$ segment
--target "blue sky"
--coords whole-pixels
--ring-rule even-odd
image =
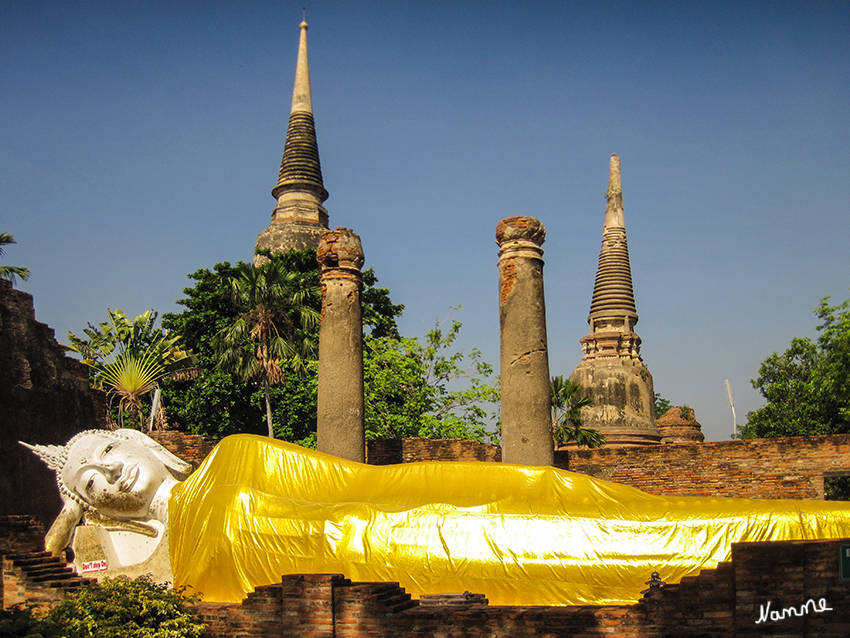
[[[495,227],[500,218],[520,214],[538,217],[547,227],[545,278],[551,373],[567,375],[579,362],[601,239],[609,154],[621,156],[625,212],[644,361],[654,375],[656,390],[675,403],[692,405],[709,441],[727,439],[733,427],[723,382],[732,382],[739,422],[762,402],[749,383],[762,360],[797,336],[814,335],[813,309],[824,296],[845,300],[850,286],[850,125],[850,3],[844,2],[435,2],[311,2],[307,7],[313,102],[331,226],[350,227],[361,235],[368,265],[406,308],[401,324],[404,335],[421,335],[453,306],[462,305],[462,349],[477,347],[496,365],[499,347]],[[37,319],[54,328],[58,338],[106,318],[106,309],[175,311],[190,272],[223,261],[249,260],[256,236],[269,222],[288,117],[303,2],[13,2],[0,2],[0,228],[16,236],[3,263],[30,267],[33,276],[18,287],[33,294]]]

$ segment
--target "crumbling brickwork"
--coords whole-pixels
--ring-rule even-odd
[[[757,498],[824,499],[824,475],[850,475],[850,435],[815,436],[704,443],[680,443],[634,448],[612,448],[559,450],[555,454],[555,466],[561,468],[632,486],[650,493],[664,495]],[[496,445],[453,439],[397,439],[368,441],[367,462],[375,465],[421,461],[501,461],[501,449]]]
[[[556,453],[556,466],[608,480],[633,486],[650,493],[664,495],[758,498],[824,499],[824,475],[850,475],[850,435],[810,436],[736,441],[648,446],[639,449],[617,448],[584,449]]]
[[[52,329],[36,321],[32,295],[13,289],[8,281],[0,279],[0,425],[0,515],[31,514],[48,525],[61,509],[61,502],[52,472],[45,472],[43,463],[33,454],[18,444],[19,440],[40,444],[63,444],[80,430],[103,427],[106,415],[104,393],[90,389],[87,367],[65,355],[65,349],[57,343]]]
[[[397,583],[354,583],[340,574],[286,575],[279,584],[259,588],[240,605],[197,604],[196,611],[208,625],[206,638],[233,636],[305,636],[347,638],[409,638],[421,636],[458,636],[498,638],[520,635],[537,636],[614,636],[630,638],[784,636],[843,638],[850,630],[850,582],[839,579],[839,547],[847,541],[795,541],[734,544],[732,560],[673,585],[666,585],[633,605],[565,607],[492,607],[483,605],[427,607],[410,600]],[[774,612],[808,605],[804,614],[781,613],[784,618],[762,620],[767,603]],[[664,565],[657,567],[663,579]]]

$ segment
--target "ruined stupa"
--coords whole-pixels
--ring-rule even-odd
[[[695,418],[695,411],[688,406],[672,406],[662,415],[657,416],[656,424],[661,435],[663,444],[674,443],[703,443],[705,438],[701,430],[701,425]]]
[[[641,338],[633,331],[638,320],[633,290],[624,218],[619,157],[612,154],[602,244],[590,311],[588,336],[580,340],[584,353],[583,359],[570,376],[571,381],[579,383],[594,401],[594,405],[583,409],[584,426],[603,432],[610,446],[651,445],[660,443],[661,437],[655,422],[653,380],[640,355]]]
[[[300,39],[291,112],[277,186],[271,192],[277,203],[272,213],[270,225],[257,237],[256,250],[267,249],[276,252],[317,247],[323,231],[328,229],[328,214],[322,204],[328,197],[328,192],[324,189],[313,115],[307,48],[307,23],[303,21],[300,25]],[[255,257],[255,264],[264,261]]]

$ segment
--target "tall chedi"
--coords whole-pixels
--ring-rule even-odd
[[[585,356],[570,376],[571,381],[579,383],[594,401],[594,405],[584,409],[582,413],[585,427],[596,429],[605,435],[609,446],[649,445],[660,443],[660,434],[655,422],[653,380],[640,355],[641,338],[633,331],[638,321],[633,290],[624,218],[619,158],[612,154],[602,244],[589,317],[589,335],[580,340]]]
[[[278,201],[272,213],[270,226],[257,237],[256,250],[269,249],[273,252],[285,252],[291,249],[317,248],[322,232],[328,229],[328,214],[322,204],[328,197],[328,192],[324,189],[313,116],[307,49],[307,23],[303,21],[300,25],[300,39],[291,112],[278,182],[271,195]]]

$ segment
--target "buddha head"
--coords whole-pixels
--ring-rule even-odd
[[[127,429],[113,430],[87,430],[76,435],[64,446],[23,445],[32,450],[56,472],[57,483],[65,505],[48,537],[58,525],[62,530],[60,535],[69,537],[73,526],[77,524],[84,510],[95,510],[102,515],[113,519],[144,520],[158,517],[154,502],[164,498],[176,482],[186,477],[192,470],[191,465],[176,457],[151,438],[138,431]]]

